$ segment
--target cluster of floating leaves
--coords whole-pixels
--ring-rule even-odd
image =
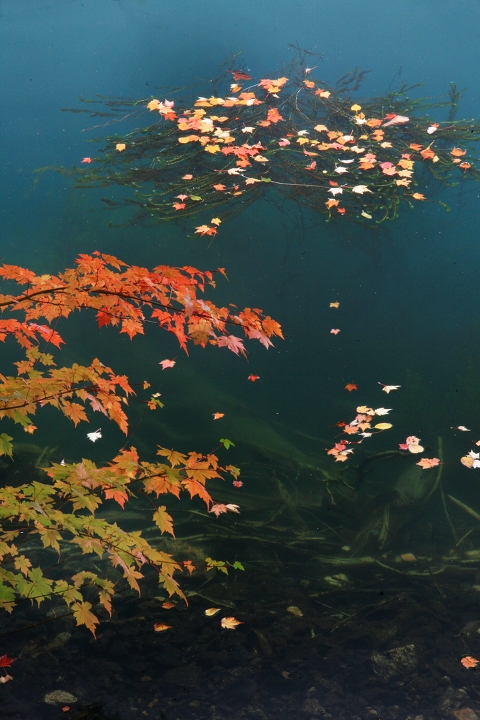
[[[84,158],[85,168],[74,170],[79,185],[102,187],[112,185],[130,186],[136,189],[136,197],[125,201],[138,206],[135,221],[165,221],[181,216],[205,215],[205,221],[196,227],[196,234],[215,235],[222,220],[242,210],[273,186],[278,191],[332,219],[343,217],[371,225],[396,217],[402,204],[410,205],[430,199],[421,191],[426,180],[431,188],[434,178],[444,183],[458,181],[463,174],[478,179],[480,174],[462,144],[480,139],[480,126],[468,121],[433,122],[423,111],[431,106],[409,98],[404,91],[353,103],[346,92],[332,90],[312,77],[310,68],[302,67],[292,79],[282,77],[251,83],[252,77],[239,70],[231,71],[230,83],[224,94],[198,98],[191,107],[178,108],[173,100],[152,99],[139,102],[136,107],[156,118],[152,124],[121,136],[109,137],[103,152],[96,158]],[[221,205],[225,207],[223,217],[211,217]],[[444,107],[445,103],[438,102],[432,106]]]
[[[336,462],[346,462],[355,451],[349,446],[362,444],[366,439],[384,431],[392,429],[393,425],[388,422],[375,422],[374,418],[388,415],[392,409],[382,407],[374,409],[364,404],[356,408],[356,417],[348,423],[343,421],[336,423],[342,430],[342,434],[359,438],[354,441],[344,438],[335,443],[333,447],[326,450],[328,455],[333,456]],[[424,448],[420,443],[420,439],[412,435],[407,437],[404,443],[399,443],[398,448],[414,454],[424,453]],[[441,464],[440,458],[421,458],[417,464],[424,470],[433,468]],[[392,391],[400,388],[400,386],[378,383],[382,386],[382,390],[388,394]],[[349,383],[345,388],[350,391],[359,389],[355,384]]]

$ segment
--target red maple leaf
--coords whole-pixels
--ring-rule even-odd
[[[0,656],[0,667],[8,667],[12,665],[12,663],[18,658],[9,658],[7,654]]]

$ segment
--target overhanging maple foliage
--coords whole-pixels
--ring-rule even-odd
[[[31,418],[41,406],[52,405],[75,423],[88,420],[85,406],[102,413],[127,433],[128,421],[125,409],[133,392],[129,379],[94,359],[89,366],[57,367],[53,355],[38,347],[40,343],[60,348],[64,341],[50,323],[69,317],[74,310],[94,309],[99,327],[112,325],[131,338],[143,333],[145,323],[151,323],[174,334],[185,353],[190,343],[204,347],[209,343],[245,355],[243,339],[231,333],[232,328],[240,329],[246,338],[258,340],[268,349],[272,336],[282,337],[281,325],[258,309],[247,308],[234,314],[198,296],[209,286],[215,287],[214,273],[190,267],[177,268],[161,265],[151,269],[129,265],[112,256],[98,253],[78,256],[76,267],[54,276],[36,274],[27,269],[11,265],[0,266],[0,279],[24,287],[20,292],[0,294],[0,309],[13,315],[0,321],[0,342],[12,337],[21,347],[26,357],[16,362],[17,376],[0,375],[0,419],[11,419],[31,434],[36,430]],[[118,569],[129,587],[138,591],[146,570],[153,571],[168,594],[185,597],[173,573],[195,571],[191,560],[179,562],[136,532],[126,532],[119,524],[97,517],[97,510],[105,501],[112,500],[122,507],[138,491],[151,497],[153,509],[149,519],[163,533],[174,535],[174,523],[166,504],[159,504],[159,496],[179,498],[184,491],[191,499],[198,497],[209,509],[213,501],[206,487],[207,481],[228,474],[236,480],[240,470],[233,466],[221,466],[215,454],[183,453],[159,447],[158,454],[166,461],[154,463],[141,460],[133,447],[121,450],[111,462],[99,467],[87,458],[78,462],[53,464],[44,482],[36,478],[14,487],[0,488],[0,607],[10,613],[21,597],[41,603],[45,598],[60,596],[71,610],[78,625],[84,625],[94,634],[99,620],[82,591],[87,584],[95,588],[99,602],[109,614],[116,586],[106,575],[106,568],[98,572],[85,570],[66,577],[51,579],[38,563],[39,547],[29,541],[38,537],[45,552],[61,553],[68,543],[79,546],[84,554],[96,554]],[[13,454],[12,438],[4,432],[0,436],[0,455]],[[146,405],[154,411],[160,404],[154,393]],[[216,562],[228,573],[225,562],[207,559],[207,570]]]

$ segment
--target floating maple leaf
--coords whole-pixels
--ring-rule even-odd
[[[12,658],[8,657],[8,654],[3,654],[5,655],[0,656],[0,667],[8,667],[12,665],[12,663],[18,658]]]
[[[251,76],[242,71],[236,70],[232,71],[231,72],[231,73],[235,81],[244,80],[250,80]]]
[[[351,392],[355,390],[358,390],[358,387],[353,383],[349,383],[344,387],[350,392]]]
[[[441,464],[439,458],[423,458],[417,463],[415,464],[419,465],[422,469],[427,469],[435,467]]]
[[[92,442],[96,442],[97,440],[102,438],[102,431],[100,427],[99,429],[93,432],[87,434],[88,439],[92,441]]]
[[[260,376],[256,375],[250,374],[247,379],[251,381],[251,382],[255,382],[260,379]]]
[[[330,308],[338,308],[340,306],[340,302],[336,301],[335,302],[331,302],[329,305]]]
[[[225,504],[217,503],[216,503],[211,506],[209,512],[215,514],[217,518],[220,514],[225,513],[227,512],[227,508]]]
[[[176,363],[176,361],[174,360],[165,359],[165,360],[160,361],[159,364],[162,365],[162,369],[164,370],[168,368],[172,368]]]
[[[88,164],[92,162],[92,159],[90,157],[86,157],[82,159],[81,163],[86,163]]]
[[[352,188],[352,192],[354,192],[358,194],[363,194],[367,192],[372,193],[372,191],[365,185],[357,185]]]
[[[384,408],[382,407],[383,408],[378,408],[374,411],[376,415],[384,415],[388,414],[391,410],[391,409]]]
[[[382,391],[386,392],[387,394],[394,390],[398,389],[402,386],[385,385],[379,382],[378,385],[379,383],[382,387]]]
[[[331,329],[330,331],[330,335],[331,334],[337,335],[340,331],[340,329]]]
[[[203,225],[196,227],[195,232],[203,236],[204,235],[216,235],[217,231],[216,227],[211,227],[206,225]]]
[[[477,659],[471,656],[464,656],[460,661],[462,665],[466,668],[475,668],[480,661],[480,660]]]
[[[215,420],[222,419],[220,418],[224,417],[224,413],[216,412],[214,413],[213,414],[213,419]]]
[[[417,454],[423,452],[424,448],[420,445],[420,441],[417,437],[413,436],[408,436],[404,444],[399,444],[399,448],[403,450],[407,450],[414,454]]]
[[[221,620],[221,627],[225,629],[230,629],[234,630],[239,624],[243,624],[242,622],[231,616],[230,617],[226,617]]]

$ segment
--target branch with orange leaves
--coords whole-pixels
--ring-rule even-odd
[[[242,339],[228,333],[228,324],[242,328],[247,338],[259,340],[267,349],[272,343],[270,337],[275,336],[283,337],[279,324],[257,308],[247,308],[234,314],[224,307],[219,308],[209,301],[199,297],[207,285],[215,287],[212,271],[201,271],[189,266],[178,268],[161,265],[151,270],[143,267],[131,266],[111,255],[102,254],[97,251],[91,255],[79,255],[74,269],[69,269],[57,276],[39,275],[18,266],[6,265],[0,266],[0,277],[20,285],[27,285],[27,290],[17,295],[12,294],[0,295],[0,309],[23,313],[24,320],[11,319],[0,321],[0,342],[12,335],[23,347],[30,348],[41,339],[59,347],[64,340],[53,328],[36,323],[41,317],[49,323],[58,318],[67,318],[74,310],[95,309],[98,326],[117,326],[132,339],[136,334],[143,334],[145,322],[154,322],[175,336],[185,353],[189,342],[205,347],[208,343],[228,348],[237,354],[246,352]],[[214,272],[225,274],[222,268]]]

